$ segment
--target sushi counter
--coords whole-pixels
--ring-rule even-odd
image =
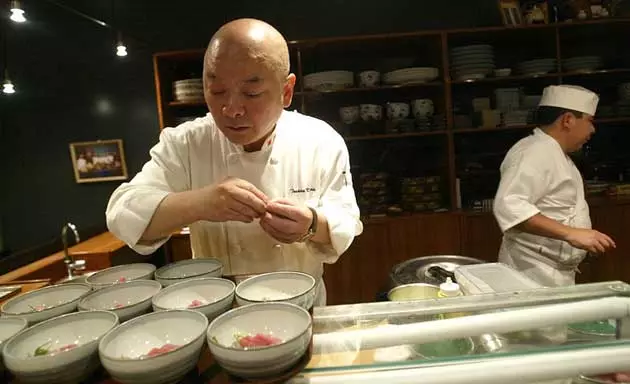
[[[617,281],[553,288],[536,288],[489,293],[470,290],[492,284],[475,284],[456,273],[466,295],[447,297],[441,295],[411,300],[390,295],[390,301],[313,308],[318,283],[311,276],[296,272],[276,272],[243,278],[223,276],[221,263],[212,259],[180,261],[158,269],[146,262],[112,267],[86,277],[84,281],[53,285],[9,298],[1,307],[0,342],[5,369],[0,381],[10,383],[88,383],[92,384],[227,383],[416,383],[421,377],[423,383],[605,383],[617,373],[630,370],[630,285]],[[427,285],[412,287],[426,289]]]

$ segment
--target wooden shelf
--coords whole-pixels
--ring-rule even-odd
[[[537,79],[552,78],[556,78],[560,77],[560,73],[548,73],[550,74],[530,75],[518,75],[514,76],[494,77],[487,77],[482,79],[470,80],[451,80],[450,84],[462,84],[479,83],[496,82],[500,82],[519,81]]]
[[[315,96],[327,94],[349,93],[362,92],[374,92],[391,90],[402,89],[408,89],[426,87],[437,87],[445,85],[441,82],[427,82],[425,83],[404,84],[400,85],[387,85],[376,87],[365,87],[361,88],[357,87],[347,88],[337,90],[323,91],[308,90],[306,91],[299,91],[295,92],[295,96]]]
[[[502,131],[514,130],[527,129],[532,129],[537,127],[539,125],[533,124],[527,124],[529,125],[513,126],[509,127],[505,126],[493,128],[476,128],[454,129],[453,132],[456,133],[472,133],[479,132]],[[630,116],[628,117],[621,117],[603,118],[599,118],[595,119],[594,124],[603,124],[626,123],[630,123]]]
[[[440,131],[416,132],[402,133],[380,134],[369,135],[355,136],[350,136],[343,138],[347,141],[374,140],[382,139],[405,138],[413,137],[430,136],[443,135],[448,132],[445,130],[438,130]]]
[[[616,68],[614,69],[605,69],[593,71],[580,71],[560,73],[559,76],[562,77],[568,77],[589,76],[605,75],[616,74],[626,74],[626,73],[630,74],[630,68]]]
[[[168,103],[169,108],[170,107],[191,107],[206,106],[206,104],[205,100],[200,100],[196,101],[185,102],[181,101],[172,101]]]

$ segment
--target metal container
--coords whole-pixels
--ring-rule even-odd
[[[438,285],[443,282],[442,278],[433,274],[429,270],[431,267],[438,266],[452,273],[458,267],[462,265],[481,264],[486,262],[484,261],[470,257],[455,255],[430,255],[407,260],[393,267],[390,273],[390,280],[391,288],[398,286],[407,284],[424,283]]]
[[[434,285],[423,283],[417,283],[415,284],[409,284],[397,286],[389,291],[387,296],[389,301],[406,301],[415,300],[434,299],[438,298],[439,287]]]

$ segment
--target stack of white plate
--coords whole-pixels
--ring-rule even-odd
[[[392,71],[385,74],[383,78],[385,84],[395,85],[424,83],[435,80],[439,76],[439,72],[438,68],[430,67],[412,67]]]
[[[532,76],[545,74],[556,71],[556,59],[552,58],[543,58],[545,59],[540,59],[525,61],[518,64],[518,68],[520,73],[524,75]]]
[[[193,102],[200,101],[204,100],[203,89],[203,83],[201,78],[194,78],[192,79],[187,79],[176,81],[173,84],[174,93],[176,101],[185,102]]]
[[[331,91],[354,87],[354,77],[353,72],[337,70],[339,71],[327,71],[314,73],[304,76],[304,88],[319,91]]]
[[[593,71],[598,69],[602,67],[603,61],[601,57],[595,56],[580,56],[568,58],[563,60],[562,64],[565,71]]]
[[[467,80],[480,79],[485,77],[495,69],[494,55],[493,46],[485,44],[479,44],[475,45],[471,45],[454,48],[450,50],[452,74],[455,79],[460,80]]]
[[[526,110],[513,110],[503,114],[503,122],[504,126],[509,127],[520,126],[527,125],[530,115],[530,111]]]

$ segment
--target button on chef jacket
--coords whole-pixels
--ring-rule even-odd
[[[511,265],[544,286],[562,286],[575,284],[575,272],[579,263],[584,259],[586,252],[572,246],[566,242],[523,232],[513,227],[539,213],[568,226],[580,228],[591,228],[589,209],[584,196],[583,180],[572,160],[564,152],[557,141],[537,127],[531,135],[522,139],[510,149],[501,165],[501,180],[494,201],[494,214],[499,225],[504,234],[499,255],[499,261]]]
[[[259,152],[245,152],[241,147],[230,142],[217,128],[210,114],[174,128],[162,129],[159,143],[150,150],[151,159],[131,181],[118,187],[111,196],[106,213],[109,230],[140,254],[148,254],[153,252],[169,239],[165,238],[148,245],[138,243],[160,202],[170,193],[197,189],[223,180],[229,176],[243,179],[253,184],[271,199],[284,198],[316,208],[328,221],[331,244],[326,246],[310,242],[282,245],[262,230],[257,219],[252,223],[199,221],[189,225],[193,258],[218,258],[224,262],[224,274],[251,274],[282,270],[295,270],[309,273],[317,278],[323,274],[323,263],[334,263],[363,229],[353,189],[347,148],[341,136],[323,121],[294,112],[283,111],[272,136],[265,143]]]

